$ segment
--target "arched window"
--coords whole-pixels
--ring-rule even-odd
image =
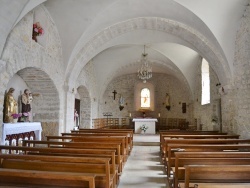
[[[209,104],[210,102],[210,80],[209,69],[209,65],[207,61],[203,58],[202,63],[201,69],[202,75],[202,98],[201,103],[202,105]]]
[[[141,108],[150,108],[150,90],[147,88],[143,88],[141,91]]]

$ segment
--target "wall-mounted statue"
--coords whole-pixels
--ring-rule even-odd
[[[23,94],[22,95],[21,99],[22,103],[22,113],[29,113],[31,111],[31,107],[32,95],[30,97],[30,93],[28,89],[25,89]]]
[[[168,93],[166,93],[165,106],[168,111],[169,111],[171,107],[170,106],[170,97]]]
[[[121,94],[119,101],[119,107],[120,111],[123,110],[125,102],[125,100],[122,96]]]
[[[12,114],[17,114],[18,112],[18,104],[16,100],[14,99],[13,94],[15,90],[14,88],[10,88],[6,95],[5,94],[4,103],[4,112],[3,116],[4,120],[4,123],[10,123],[12,120]]]

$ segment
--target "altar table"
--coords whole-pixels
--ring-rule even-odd
[[[135,118],[134,117],[133,122],[135,122],[134,131],[134,133],[137,133],[144,134],[144,131],[140,129],[141,127],[141,126],[145,125],[147,128],[148,126],[148,128],[145,133],[146,134],[155,134],[155,124],[158,120],[155,118]]]
[[[17,134],[34,131],[36,140],[41,140],[41,133],[42,131],[41,122],[23,122],[19,123],[4,123],[2,126],[2,132],[1,145],[4,145],[5,143],[6,136],[9,135]]]

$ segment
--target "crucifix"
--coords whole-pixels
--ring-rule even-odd
[[[117,93],[115,89],[112,93],[114,94],[114,99],[115,101],[115,97]]]

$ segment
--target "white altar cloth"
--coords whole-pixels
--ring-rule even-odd
[[[134,117],[133,122],[135,122],[134,131],[135,133],[139,133],[141,134],[145,132],[140,129],[142,125],[145,125],[147,128],[148,126],[148,128],[145,133],[146,134],[155,134],[155,122],[159,121],[155,118],[135,118]]]
[[[34,131],[36,139],[37,140],[41,140],[41,134],[42,130],[41,123],[39,122],[23,122],[19,123],[4,123],[2,127],[2,134],[1,145],[4,145],[6,137],[6,135],[9,135],[22,133]]]

